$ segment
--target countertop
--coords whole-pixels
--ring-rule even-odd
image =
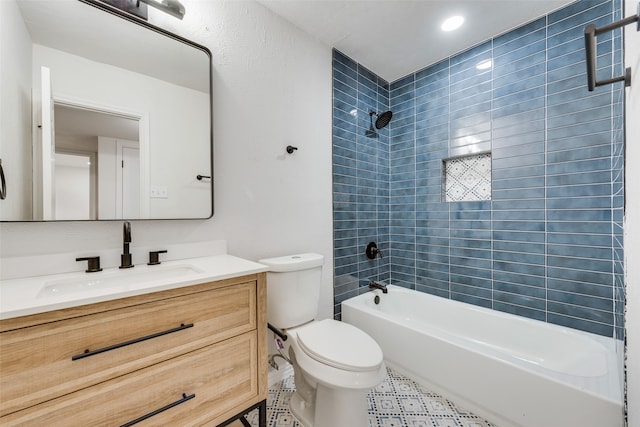
[[[0,287],[0,320],[111,300],[224,279],[268,271],[266,266],[227,254],[221,254],[212,256],[166,261],[156,266],[138,265],[130,269],[106,268],[102,272],[91,273],[77,272],[3,280]]]

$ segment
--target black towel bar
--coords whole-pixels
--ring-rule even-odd
[[[270,324],[270,323],[267,324],[268,328],[284,341],[286,341],[287,340],[287,336],[284,332]]]
[[[587,76],[588,90],[592,91],[597,87],[617,82],[624,81],[626,86],[631,86],[631,69],[626,67],[624,75],[608,79],[598,81],[596,78],[596,61],[597,57],[596,36],[608,32],[635,22],[637,22],[637,31],[640,31],[640,3],[638,3],[638,10],[637,14],[598,28],[593,23],[586,26],[584,31],[586,58]]]

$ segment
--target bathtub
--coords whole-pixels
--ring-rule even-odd
[[[358,327],[372,336],[382,348],[387,365],[498,426],[563,427],[617,427],[623,425],[623,406],[615,350],[615,340],[559,326],[508,314],[391,285],[386,295],[379,291],[369,292],[342,302],[342,320]],[[378,305],[374,303],[374,295],[381,297]]]

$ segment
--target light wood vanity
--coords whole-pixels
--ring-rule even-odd
[[[91,304],[0,320],[0,425],[57,426],[126,426],[134,424],[172,426],[216,426],[258,407],[263,424],[266,418],[267,375],[266,310],[266,273],[256,273],[242,276]]]

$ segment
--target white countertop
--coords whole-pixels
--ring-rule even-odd
[[[106,268],[102,272],[91,273],[77,272],[3,280],[0,287],[0,319],[5,319],[111,300],[197,284],[267,271],[267,266],[226,254],[212,256],[166,261],[156,266],[138,265],[130,269]]]

